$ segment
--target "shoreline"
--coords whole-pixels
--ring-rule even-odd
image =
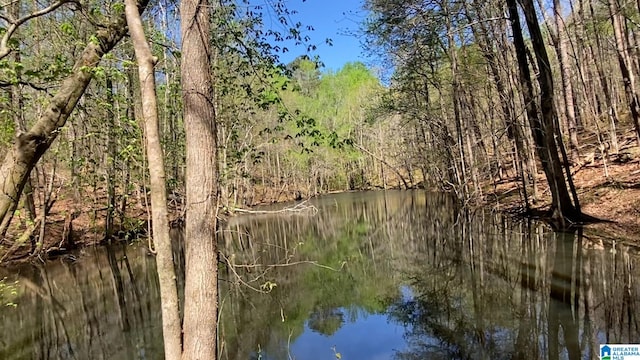
[[[597,218],[603,221],[580,226],[589,233],[640,245],[640,158],[622,163],[612,162],[607,163],[608,178],[604,176],[604,164],[597,160],[576,166],[573,175],[580,200],[583,213]],[[74,248],[68,249],[53,246],[64,236],[64,221],[55,216],[74,208],[67,200],[57,203],[47,224],[47,240],[44,247],[44,261],[52,260],[88,247],[106,245],[106,241],[100,237],[101,229],[99,222],[90,227],[88,221],[79,217],[75,219],[68,235],[73,238]],[[531,214],[515,214],[514,209],[523,209],[523,205],[518,187],[517,178],[509,178],[485,186],[484,196],[470,206],[477,208],[483,208],[509,215],[541,221]],[[137,228],[120,228],[114,242],[129,241],[134,238],[144,241],[148,229],[147,215],[144,208],[137,204],[133,205],[131,211],[134,215],[130,219],[136,220]],[[29,244],[26,243],[0,263],[0,267],[9,267],[38,259],[37,255],[29,254]],[[544,176],[538,173],[538,200],[529,208],[534,212],[542,213],[549,205]],[[256,201],[244,211],[267,205],[282,204],[299,200],[292,192],[290,197],[281,197],[276,201]],[[393,187],[385,189],[372,187],[368,189],[340,191],[333,191],[314,195],[310,198],[332,194],[365,191],[381,191],[402,189],[402,187]],[[180,209],[174,208],[170,215],[172,226],[179,226]],[[239,216],[243,211],[223,209],[225,217]],[[414,189],[421,189],[418,185]]]

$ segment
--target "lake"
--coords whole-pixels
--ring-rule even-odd
[[[542,224],[531,221],[519,221],[486,211],[466,212],[447,195],[422,191],[353,192],[326,196],[307,202],[313,209],[272,214],[250,214],[234,217],[220,229],[220,299],[219,350],[221,359],[345,359],[598,359],[600,343],[640,343],[638,247],[581,233],[555,233]],[[0,269],[0,278],[5,277],[0,295],[0,359],[162,359],[162,344],[159,291],[154,257],[147,254],[144,242],[83,249],[74,262],[67,257],[39,265],[25,265],[11,269]],[[176,236],[177,267],[181,269],[180,236]]]

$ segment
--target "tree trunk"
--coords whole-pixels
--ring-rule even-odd
[[[468,175],[469,169],[472,173],[472,181],[476,184],[474,162],[469,151],[471,149],[466,146],[465,141],[467,124],[463,123],[462,108],[462,92],[458,67],[459,66],[457,45],[454,35],[454,25],[452,21],[449,7],[445,1],[443,10],[443,14],[447,30],[447,44],[444,50],[448,56],[451,68],[451,75],[452,79],[451,88],[451,92],[456,133],[458,150],[460,157],[460,162],[462,177],[462,182],[460,187],[463,192],[462,196],[466,199],[471,195],[468,185]]]
[[[107,110],[107,115],[110,119],[107,119],[107,150],[106,159],[107,167],[106,172],[107,194],[107,210],[105,222],[105,240],[110,240],[113,234],[114,229],[115,197],[115,190],[116,186],[115,182],[116,162],[117,155],[116,150],[116,136],[115,131],[117,115],[114,110],[114,88],[112,79],[110,75],[107,75],[106,79],[107,95],[107,104],[111,104]]]
[[[181,69],[185,128],[187,145],[186,154],[186,235],[185,240],[186,252],[185,279],[184,339],[183,360],[216,359],[217,331],[217,272],[218,260],[216,231],[218,191],[217,170],[217,144],[216,123],[211,75],[210,22],[210,9],[208,1],[182,0],[180,10],[181,14],[182,58]]]
[[[71,73],[62,83],[58,91],[37,121],[30,130],[17,136],[12,147],[5,156],[0,171],[0,240],[4,237],[14,214],[26,182],[32,169],[54,141],[93,77],[93,71],[99,63],[103,55],[110,51],[122,38],[127,30],[124,15],[111,22],[107,27],[100,28],[92,37],[95,39],[89,42],[74,65]],[[138,0],[138,6],[142,11],[146,6],[148,0]]]
[[[490,70],[490,74],[494,83],[500,99],[500,105],[507,132],[507,137],[514,142],[513,149],[513,157],[516,164],[515,169],[522,183],[522,195],[524,199],[526,209],[528,212],[530,205],[527,190],[529,186],[529,181],[528,177],[525,173],[524,169],[528,161],[528,154],[524,144],[524,134],[517,118],[513,97],[514,92],[509,83],[508,74],[503,76],[498,65],[500,62],[500,50],[504,52],[505,57],[509,49],[497,36],[493,37],[489,34],[489,30],[487,26],[484,22],[478,22],[477,25],[472,27],[477,42]],[[476,11],[480,12],[483,7],[483,2],[473,1],[472,6]],[[468,22],[473,22],[472,16],[467,15]],[[504,61],[503,64],[508,63],[508,61]],[[490,14],[494,16],[500,14]]]
[[[540,106],[546,146],[543,150],[547,152],[550,178],[548,177],[552,193],[556,199],[552,203],[552,217],[559,221],[560,227],[565,227],[567,219],[577,220],[581,216],[579,203],[575,189],[573,185],[570,169],[567,162],[567,158],[557,120],[557,115],[554,103],[554,94],[553,81],[550,63],[546,50],[543,37],[538,21],[534,5],[532,0],[522,0],[523,10],[531,38],[539,72],[538,79],[540,90]],[[567,187],[567,182],[573,196],[573,203]],[[566,168],[566,182],[563,172],[563,163]],[[562,154],[562,161],[559,155],[559,150]]]
[[[161,296],[165,360],[180,360],[182,350],[181,343],[181,328],[175,270],[174,266],[171,242],[169,231],[164,161],[162,148],[160,140],[154,68],[155,62],[145,36],[140,16],[134,0],[125,0],[125,12],[139,68],[138,72],[140,84],[147,154],[150,177],[151,195],[152,227],[153,238],[157,251],[157,256],[156,260]]]
[[[540,74],[538,80],[540,87],[540,118],[537,104],[534,97],[534,89],[527,59],[526,48],[522,34],[517,7],[516,0],[507,0],[514,39],[525,105],[536,147],[536,151],[541,161],[552,195],[551,214],[552,218],[557,221],[560,227],[565,227],[568,219],[575,219],[579,217],[579,211],[572,201],[565,180],[559,155],[556,140],[561,141],[554,125],[553,82],[544,43],[537,19],[534,6],[532,0],[522,0],[523,8],[536,57]]]
[[[566,129],[569,135],[569,140],[572,158],[575,162],[579,157],[577,131],[577,124],[574,101],[573,86],[571,79],[571,68],[569,64],[568,48],[568,34],[566,33],[560,0],[554,0],[554,11],[556,27],[556,49],[559,62],[562,85],[562,92],[564,100],[565,116]]]
[[[633,121],[636,132],[636,140],[640,146],[640,101],[636,92],[635,79],[628,50],[628,46],[625,35],[623,23],[624,19],[619,7],[617,0],[608,0],[609,9],[616,42],[616,48],[618,56],[618,61],[622,77],[631,117]]]

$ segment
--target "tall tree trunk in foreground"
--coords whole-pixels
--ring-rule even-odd
[[[87,45],[74,65],[70,75],[63,81],[58,91],[30,130],[17,136],[12,147],[7,153],[0,168],[0,240],[4,237],[14,214],[26,182],[32,170],[42,156],[49,148],[54,141],[89,84],[93,76],[93,71],[99,63],[103,55],[107,53],[120,41],[127,31],[124,14],[108,25],[97,30]],[[146,7],[148,0],[138,0],[138,6],[141,11]]]
[[[182,0],[180,9],[181,17],[182,51],[181,76],[186,137],[186,221],[185,300],[183,329],[184,333],[183,359],[188,360],[204,359],[216,359],[217,333],[216,329],[217,313],[217,273],[218,259],[216,237],[216,223],[218,192],[217,173],[217,138],[211,75],[210,24],[210,9],[208,0]]]
[[[540,73],[538,81],[540,86],[540,118],[537,103],[534,96],[534,90],[528,63],[525,44],[519,19],[516,0],[507,0],[510,19],[513,31],[514,41],[520,74],[520,78],[526,110],[536,147],[536,151],[541,161],[543,168],[552,196],[551,215],[558,223],[559,227],[565,227],[568,219],[578,219],[580,215],[579,207],[572,202],[563,173],[557,141],[562,141],[554,122],[555,111],[553,103],[553,83],[548,58],[544,49],[544,43],[533,5],[532,0],[522,0],[523,7],[537,60]]]
[[[161,295],[163,332],[165,359],[170,360],[180,360],[182,350],[181,343],[181,326],[178,305],[176,278],[169,231],[163,150],[160,142],[154,69],[155,61],[145,37],[141,19],[134,0],[125,0],[125,12],[139,68],[139,75],[147,152],[150,176],[151,194],[152,228],[154,242],[157,250],[157,268]]]

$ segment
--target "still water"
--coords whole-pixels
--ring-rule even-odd
[[[221,229],[220,319],[220,359],[359,359],[598,359],[599,343],[640,343],[638,266],[640,259],[637,248],[578,232],[571,234],[554,234],[541,224],[511,220],[487,212],[465,213],[445,195],[418,191],[392,191],[331,195],[309,202],[319,211],[237,216]],[[154,258],[148,255],[142,243],[84,250],[75,262],[56,260],[43,265],[0,270],[0,278],[6,276],[5,285],[18,281],[14,289],[3,290],[0,301],[18,304],[0,307],[0,359],[162,359],[159,293]]]

